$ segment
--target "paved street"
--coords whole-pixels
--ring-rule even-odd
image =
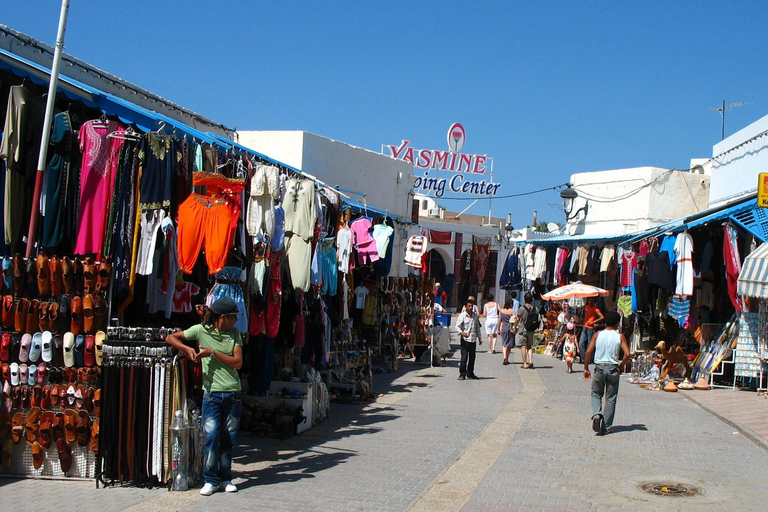
[[[768,470],[767,445],[756,442],[682,394],[646,391],[622,381],[614,433],[604,437],[594,436],[589,418],[588,386],[577,373],[567,375],[564,363],[547,356],[535,356],[536,369],[523,371],[518,364],[501,366],[502,356],[478,352],[478,381],[457,381],[458,353],[445,367],[432,369],[407,361],[398,374],[377,376],[376,388],[385,394],[372,405],[333,405],[331,419],[301,435],[283,442],[242,436],[235,467],[239,493],[201,498],[196,489],[185,493],[125,488],[96,489],[92,482],[0,479],[1,510],[27,509],[31,495],[39,503],[61,503],[84,510],[208,510],[221,507],[229,511],[376,510],[388,511],[595,510],[763,510],[768,496],[764,480]],[[652,481],[692,484],[704,490],[702,495],[688,498],[649,495],[637,489],[639,484]]]

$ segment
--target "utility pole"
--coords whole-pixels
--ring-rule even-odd
[[[748,104],[743,102],[739,103],[733,103],[726,106],[725,100],[723,100],[721,107],[711,108],[709,109],[713,111],[717,111],[721,113],[721,140],[724,140],[724,134],[725,112],[726,110]]]

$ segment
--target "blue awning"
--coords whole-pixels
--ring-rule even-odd
[[[362,214],[377,218],[383,218],[387,217],[401,223],[405,224],[416,225],[411,221],[388,212],[388,210],[345,200],[342,200],[342,210],[346,208],[357,214]]]
[[[521,245],[531,243],[537,245],[549,245],[553,244],[562,245],[574,243],[584,243],[613,242],[620,243],[633,235],[629,233],[627,234],[597,235],[582,234],[578,235],[561,235],[537,239],[521,240],[514,243]]]
[[[738,280],[737,291],[738,294],[746,297],[754,297],[764,299],[768,299],[768,244],[763,244],[745,258]]]

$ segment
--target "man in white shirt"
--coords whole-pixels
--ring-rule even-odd
[[[479,315],[476,310],[474,297],[470,296],[463,310],[457,318],[455,332],[459,334],[461,338],[461,355],[459,380],[472,379],[478,379],[474,372],[474,367],[476,355],[476,351],[478,340],[481,344],[480,335],[480,326]]]
[[[588,366],[594,355],[595,367],[594,379],[592,379],[591,393],[593,430],[601,436],[610,433],[613,423],[620,379],[620,366],[624,366],[629,359],[630,353],[627,341],[623,335],[616,330],[620,320],[619,313],[612,311],[605,314],[606,329],[593,335],[587,350],[584,367],[584,380],[589,381],[591,376]],[[619,361],[620,350],[624,353],[623,359]]]

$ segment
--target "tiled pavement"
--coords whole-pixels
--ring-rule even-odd
[[[478,354],[477,373],[483,378],[478,381],[457,381],[456,356],[446,367],[430,369],[412,362],[405,363],[399,375],[377,376],[376,390],[387,393],[370,406],[333,404],[329,420],[286,442],[242,436],[234,464],[240,493],[201,498],[196,489],[185,493],[125,488],[96,489],[91,482],[0,479],[0,511],[28,508],[30,495],[50,503],[65,503],[83,510],[205,510],[215,507],[237,510],[301,511],[306,510],[642,510],[698,508],[704,510],[762,510],[768,495],[763,482],[768,470],[768,451],[694,403],[691,396],[646,391],[622,381],[614,434],[599,438],[590,430],[588,386],[577,373],[567,374],[563,363],[547,356],[536,356],[534,370],[521,370],[518,364],[501,366],[501,355]],[[701,486],[706,494],[695,498],[654,497],[639,492],[636,485],[649,480],[677,481]],[[716,399],[724,389],[705,395]]]

